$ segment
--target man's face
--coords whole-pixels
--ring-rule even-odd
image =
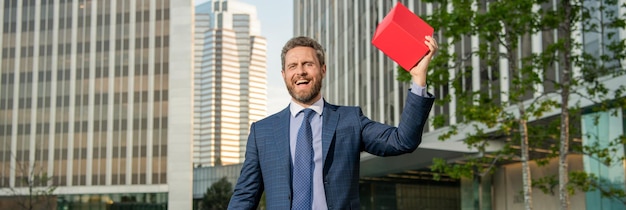
[[[310,105],[316,101],[321,97],[320,92],[322,84],[322,79],[324,78],[326,70],[326,66],[321,66],[314,49],[309,47],[295,47],[287,52],[285,56],[285,69],[282,70],[282,74],[289,93],[295,101],[303,105]]]

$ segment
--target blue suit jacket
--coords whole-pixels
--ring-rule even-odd
[[[327,203],[329,209],[360,209],[359,192],[359,180],[360,152],[364,151],[379,156],[389,156],[398,155],[414,151],[420,143],[424,126],[435,98],[425,98],[409,93],[398,128],[373,121],[364,116],[359,107],[338,106],[325,103],[323,112],[322,139],[323,180]],[[229,209],[256,209],[262,194],[265,191],[267,209],[290,209],[292,196],[291,179],[292,170],[291,165],[289,133],[290,123],[290,110],[286,108],[280,112],[270,116],[251,125],[243,167],[229,204]]]

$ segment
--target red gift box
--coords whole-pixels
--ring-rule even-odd
[[[399,2],[398,2],[379,24],[376,29],[374,36],[371,43],[408,72],[429,52],[429,48],[424,42],[426,36],[432,36],[434,29],[420,18]]]

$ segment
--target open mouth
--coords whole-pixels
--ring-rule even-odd
[[[309,84],[310,81],[308,80],[300,79],[302,80],[298,80],[294,83],[297,85],[305,85]]]

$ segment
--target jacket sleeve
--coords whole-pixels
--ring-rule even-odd
[[[264,186],[261,168],[260,167],[259,159],[255,135],[255,122],[251,126],[246,149],[245,160],[240,175],[229,203],[228,209],[244,210],[249,209],[257,209],[261,197],[264,190]]]
[[[380,156],[390,156],[413,152],[421,142],[423,130],[434,102],[434,98],[418,96],[412,93],[408,93],[406,101],[398,127],[395,127],[379,123],[371,120],[359,113],[360,115],[361,136],[363,144],[363,150],[369,153]]]

